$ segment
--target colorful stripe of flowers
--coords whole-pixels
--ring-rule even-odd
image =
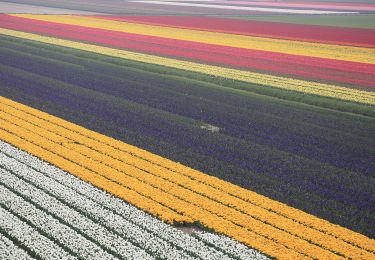
[[[247,36],[185,29],[133,23],[107,20],[84,16],[60,15],[25,15],[21,14],[13,16],[28,18],[34,20],[45,21],[73,25],[77,25],[86,27],[144,35],[160,37],[178,40],[182,40],[210,44],[248,49],[261,50],[271,50],[275,52],[298,55],[358,62],[375,64],[375,51],[369,48],[365,48],[348,46],[332,45],[317,43],[312,43],[300,41],[294,41]]]
[[[5,28],[39,34],[71,40],[97,44],[120,49],[127,49],[155,55],[162,55],[179,59],[199,60],[204,63],[221,65],[246,70],[260,70],[268,73],[281,74],[313,80],[317,79],[327,81],[331,81],[343,84],[349,84],[354,87],[375,87],[375,65],[321,58],[286,54],[269,51],[265,51],[245,49],[216,45],[149,36],[120,32],[116,32],[107,30],[55,23],[41,21],[33,20],[32,24],[29,19],[5,15],[0,15],[0,25]]]
[[[325,257],[334,259],[343,257],[360,258],[373,258],[375,250],[375,242],[359,234],[329,223],[325,221],[238,187],[126,144],[112,139],[4,98],[1,98],[0,133],[4,140],[65,170],[76,176],[101,188],[168,222],[200,223],[204,226],[236,239],[269,255],[282,258],[299,257],[297,258],[310,257],[314,258]]]
[[[375,38],[373,37],[374,29],[346,28],[342,28],[330,26],[321,26],[281,23],[246,20],[227,19],[225,18],[205,17],[175,16],[107,16],[93,16],[96,18],[111,20],[145,24],[162,26],[195,30],[226,33],[244,35],[273,38],[305,41],[310,42],[334,44],[363,47],[375,47]]]
[[[126,59],[164,66],[195,72],[202,73],[219,77],[277,88],[333,98],[366,104],[375,105],[375,96],[374,92],[370,92],[331,85],[288,78],[257,73],[197,63],[138,53],[95,45],[49,37],[5,29],[0,29],[0,34],[12,36],[51,44],[83,50]]]

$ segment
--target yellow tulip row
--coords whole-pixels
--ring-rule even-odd
[[[189,29],[166,27],[162,26],[150,25],[108,20],[86,16],[66,15],[45,15],[19,14],[13,16],[15,16],[43,21],[54,22],[72,25],[77,25],[87,27],[130,33],[168,38],[170,39],[191,41],[203,43],[242,48],[266,51],[270,51],[288,54],[334,59],[375,64],[375,49],[355,47],[298,41],[275,39],[214,32],[193,30]]]
[[[242,232],[249,232],[253,236],[258,234],[262,239],[266,238],[311,257],[325,257],[335,258],[334,252],[350,257],[359,258],[368,258],[374,255],[369,252],[374,245],[372,241],[361,235],[339,227],[340,231],[346,231],[348,237],[356,238],[353,234],[358,234],[362,244],[357,247],[343,241],[347,238],[345,233],[344,238],[337,239],[336,233],[331,236],[282,215],[268,210],[261,206],[253,204],[250,199],[244,200],[213,186],[226,187],[230,184],[159,157],[123,143],[97,134],[56,118],[5,99],[1,99],[2,105],[2,119],[34,132],[39,138],[44,137],[54,144],[47,148],[53,151],[56,143],[63,143],[62,155],[75,156],[76,162],[85,162],[84,168],[90,167],[92,171],[111,173],[110,179],[124,186],[152,199],[185,216],[189,216],[192,221],[199,221],[203,224],[218,231],[230,235],[237,234],[229,227],[238,228],[238,225],[243,227]],[[170,222],[182,220],[167,219],[154,211],[152,213]],[[232,236],[242,242],[248,243],[245,237]],[[266,253],[272,254],[262,248],[258,248],[252,241],[249,245],[257,248]],[[219,222],[226,223],[225,229],[217,226]],[[323,247],[323,249],[307,242],[308,241]],[[241,191],[239,187],[233,186],[236,190]],[[211,220],[202,222],[202,218]],[[366,250],[361,249],[363,243]],[[322,220],[323,223],[334,226]],[[37,127],[43,125],[43,129]],[[73,143],[79,141],[79,145]],[[29,122],[24,121],[27,117]],[[144,208],[138,204],[134,205]],[[331,251],[323,250],[325,248]]]
[[[38,41],[40,42],[78,49],[115,57],[169,67],[193,72],[202,73],[218,77],[222,77],[228,79],[237,80],[249,83],[264,85],[265,88],[270,87],[294,91],[321,96],[361,103],[371,105],[375,105],[375,92],[371,92],[332,85],[300,80],[245,71],[185,61],[168,58],[145,54],[132,52],[95,45],[56,38],[43,36],[17,31],[0,28],[0,34]]]

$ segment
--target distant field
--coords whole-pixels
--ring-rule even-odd
[[[0,2],[0,259],[192,259],[248,260],[291,259],[375,259],[375,41],[374,15],[370,15],[375,5],[338,2],[191,0],[129,1],[73,0],[29,1],[15,0],[29,5]],[[297,15],[318,13],[327,15]]]
[[[254,4],[245,1],[245,5],[240,3],[244,1],[213,0],[207,1],[187,1],[182,0],[178,1],[156,1],[134,0],[114,0],[110,1],[92,0],[81,0],[77,1],[71,0],[53,0],[49,1],[35,0],[6,0],[10,2],[52,7],[97,12],[112,14],[130,14],[135,15],[139,14],[160,15],[242,15],[256,15],[285,13],[304,14],[316,14],[323,13],[327,14],[334,13],[358,13],[367,9],[356,10],[353,5],[342,3],[344,9],[332,7],[325,9],[319,6],[315,8],[308,7],[296,8],[289,8],[281,5],[285,2],[275,2],[276,6],[272,7],[272,2],[266,2],[266,6],[259,5],[260,1],[253,1]],[[375,11],[373,5],[371,10]]]
[[[253,16],[227,16],[239,19],[245,19],[261,21],[280,22],[286,23],[303,24],[319,25],[332,26],[344,27],[357,28],[366,28],[375,29],[375,15],[339,15],[335,16],[319,15],[300,15],[296,16],[280,15],[269,15],[265,16],[259,15],[255,15]]]
[[[9,3],[5,2],[0,2],[0,13],[21,13],[48,14],[75,14],[90,15],[97,14],[99,13],[83,11],[69,9],[57,8],[50,7],[36,6],[24,4]]]

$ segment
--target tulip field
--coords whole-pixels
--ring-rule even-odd
[[[89,258],[112,259],[116,257],[138,259],[151,259],[155,256],[162,258],[178,259],[183,258],[205,258],[209,256],[213,258],[227,259],[252,257],[262,259],[267,258],[253,250],[249,249],[232,240],[216,235],[211,235],[205,232],[197,233],[194,238],[168,225],[121,201],[57,168],[50,165],[8,144],[1,142],[1,172],[2,176],[1,195],[1,209],[2,229],[8,229],[15,234],[14,240],[29,239],[26,251],[31,252],[36,256],[60,258]],[[45,238],[40,241],[33,240],[33,233],[42,233],[52,240],[52,242]],[[17,229],[26,229],[29,237],[17,237]],[[6,221],[10,219],[15,219],[15,226],[10,226]],[[220,247],[220,251],[212,245],[212,240]],[[21,221],[26,218],[33,228]],[[4,242],[11,243],[7,238],[3,237]],[[21,256],[24,252],[12,252]]]
[[[66,1],[14,0],[0,4],[0,259],[293,259],[375,259],[375,22],[375,4],[364,0],[358,3],[333,0],[309,2],[303,1],[156,0]]]

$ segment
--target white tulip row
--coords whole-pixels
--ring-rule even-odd
[[[8,157],[3,154],[0,154],[0,164],[8,170],[12,171],[12,174],[7,174],[1,173],[2,175],[0,182],[4,184],[11,189],[16,191],[36,205],[37,205],[45,211],[54,216],[62,220],[76,230],[97,243],[97,244],[114,255],[120,256],[124,258],[141,259],[154,259],[142,249],[134,245],[111,231],[70,207],[66,205],[54,197],[28,183],[21,179],[16,177],[16,174],[33,177],[35,172],[30,168],[24,169],[25,165],[19,163],[14,165],[15,160]]]
[[[39,230],[48,235],[51,239],[60,243],[69,248],[68,252],[73,250],[72,254],[87,259],[116,259],[99,247],[99,246],[88,240],[74,230],[58,221],[57,219],[36,207],[11,191],[5,187],[0,185],[0,204],[9,211],[18,216],[25,219],[38,230]],[[0,173],[4,178],[11,179],[8,177],[14,177],[10,173],[0,168]]]
[[[1,234],[0,235],[0,259],[17,260],[26,260],[33,259],[30,255],[16,245],[10,240],[6,237]]]
[[[2,151],[16,158],[19,162],[9,158],[4,158],[1,164],[6,165],[14,170],[17,174],[21,174],[26,171],[33,171],[33,176],[29,173],[22,175],[26,178],[38,186],[55,194],[71,205],[82,210],[87,214],[97,219],[107,225],[113,228],[120,228],[116,230],[126,235],[130,234],[129,230],[135,229],[138,225],[141,232],[137,233],[141,236],[134,238],[139,241],[142,240],[142,246],[156,249],[161,248],[158,255],[170,259],[178,259],[184,251],[166,247],[167,245],[174,244],[181,249],[182,248],[194,255],[195,254],[205,259],[212,258],[219,259],[224,259],[228,257],[221,252],[207,246],[203,243],[192,237],[172,227],[125,203],[121,200],[115,198],[85,182],[84,182],[65,172],[23,152],[3,143],[0,147]],[[26,165],[20,164],[19,161],[29,165],[40,172],[36,172],[30,169],[21,169],[17,170],[18,167],[26,168]],[[157,242],[160,241],[168,242],[164,247],[160,247]],[[129,220],[136,224],[129,223]],[[159,252],[153,250],[156,254]],[[149,236],[153,233],[153,237]]]
[[[170,259],[192,258],[193,256],[204,259],[229,259],[230,256],[239,259],[243,256],[247,256],[243,259],[265,259],[265,256],[237,242],[235,242],[243,247],[235,246],[233,249],[233,244],[221,241],[227,237],[210,234],[212,238],[211,241],[200,236],[194,237],[184,233],[171,226],[128,204],[122,200],[110,195],[102,190],[95,188],[90,184],[82,181],[77,178],[10,145],[0,141],[0,151],[8,156],[0,156],[1,160],[0,165],[12,170],[17,176],[26,180],[42,190],[57,198],[59,203],[63,203],[77,210],[104,227],[120,236],[129,240],[145,249],[154,256]],[[222,247],[210,242],[216,239],[218,244],[227,246]]]
[[[257,250],[251,249],[235,240],[223,235],[219,235],[207,232],[202,231],[198,231],[193,234],[194,236],[208,244],[217,247],[239,259],[251,259],[266,260],[269,258],[264,255],[260,253]]]
[[[12,237],[17,240],[32,251],[37,257],[47,259],[64,259],[68,260],[72,259],[76,259],[53,242],[44,236],[14,215],[6,210],[0,206],[0,228]]]
[[[154,254],[159,257],[171,259],[185,259],[190,258],[189,256],[166,241],[154,236],[148,232],[129,222],[121,216],[110,211],[89,199],[57,182],[19,162],[14,159],[10,158],[3,154],[0,154],[0,164],[7,169],[9,169],[16,175],[24,179],[42,190],[46,191],[65,203],[73,207],[81,212],[86,216],[92,217],[95,221],[126,238],[132,240],[142,248],[149,249]],[[26,182],[23,186],[27,186]]]

